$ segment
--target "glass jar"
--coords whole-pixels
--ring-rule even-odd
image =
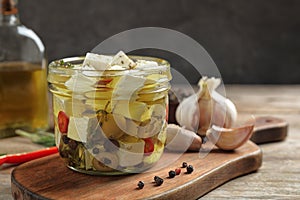
[[[46,69],[47,65],[45,57],[45,49],[39,37],[31,30],[22,25],[19,18],[15,0],[1,0],[0,11],[0,138],[3,137],[14,135],[15,129],[23,129],[29,131],[47,130],[48,126],[48,99],[47,80],[46,78],[47,74]]]
[[[48,80],[50,84],[50,90],[53,95],[53,105],[56,141],[60,154],[70,169],[89,174],[102,174],[109,175],[129,173],[138,173],[146,170],[153,166],[160,158],[163,152],[166,135],[168,104],[168,91],[170,87],[169,82],[171,78],[169,62],[161,59],[148,57],[129,56],[135,61],[140,60],[154,61],[159,64],[155,67],[142,69],[98,70],[82,70],[80,66],[85,58],[81,57],[67,58],[50,63],[49,68]]]

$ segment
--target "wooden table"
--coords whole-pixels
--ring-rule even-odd
[[[271,115],[277,117],[283,118],[289,122],[289,130],[287,139],[282,142],[272,143],[260,145],[263,152],[263,166],[255,173],[250,174],[234,179],[219,187],[202,197],[202,199],[294,199],[300,199],[300,117],[300,85],[268,86],[263,85],[228,85],[226,88],[227,96],[233,100],[237,106],[240,115],[248,115],[252,114],[259,116]],[[10,138],[0,139],[0,153],[11,153],[34,150],[41,148],[41,146],[32,144],[26,139],[18,137]],[[2,167],[0,170],[0,199],[12,199],[10,188],[10,173],[14,167]]]

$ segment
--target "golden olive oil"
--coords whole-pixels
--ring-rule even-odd
[[[42,68],[41,65],[24,62],[2,62],[0,65],[0,137],[7,136],[13,134],[14,130],[18,128],[24,129],[28,131],[44,130],[48,128],[48,100],[47,91],[46,68]]]

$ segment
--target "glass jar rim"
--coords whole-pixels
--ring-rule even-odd
[[[102,75],[104,73],[109,76],[110,75],[122,75],[128,73],[128,71],[130,71],[136,75],[145,75],[159,72],[160,71],[170,71],[170,64],[167,60],[155,57],[147,56],[129,55],[127,56],[135,61],[142,60],[149,61],[153,61],[157,63],[158,67],[141,68],[125,69],[106,69],[104,70],[87,68],[81,69],[83,68],[75,68],[71,66],[81,65],[84,60],[85,56],[82,56],[68,57],[52,61],[49,65],[49,73],[62,74],[66,74],[66,72],[73,73],[77,71],[85,72],[98,72]]]

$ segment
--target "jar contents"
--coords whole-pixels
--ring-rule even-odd
[[[60,154],[70,168],[80,172],[91,174],[117,174],[142,172],[150,168],[159,160],[164,148],[166,137],[168,97],[169,83],[171,76],[169,63],[161,59],[149,57],[133,56],[129,57],[121,51],[114,56],[101,55],[89,53],[83,58],[68,58],[52,62],[49,66],[49,75],[50,89],[53,94],[53,104],[56,140]]]

